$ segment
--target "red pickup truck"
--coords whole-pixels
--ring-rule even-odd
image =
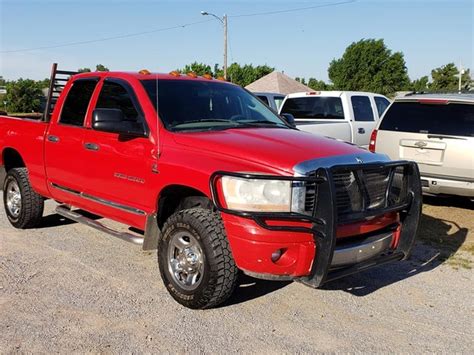
[[[145,250],[157,249],[161,276],[170,294],[181,304],[191,308],[209,308],[224,302],[231,294],[236,284],[239,269],[252,277],[275,280],[295,280],[316,288],[325,282],[388,262],[408,258],[414,242],[421,209],[421,190],[417,164],[404,161],[390,161],[386,156],[370,153],[353,145],[299,131],[292,126],[291,119],[279,116],[246,90],[227,82],[189,73],[152,74],[145,70],[137,73],[113,72],[76,73],[58,70],[54,65],[47,108],[42,120],[0,116],[0,164],[4,169],[3,199],[8,220],[17,228],[33,228],[40,225],[45,198],[57,201],[57,213],[126,240],[142,245]],[[144,233],[122,232],[108,228],[82,211],[120,222]]]

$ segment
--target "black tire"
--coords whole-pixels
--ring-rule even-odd
[[[161,237],[158,244],[158,261],[161,277],[168,291],[175,300],[186,307],[193,309],[204,309],[213,307],[222,303],[230,297],[236,285],[238,270],[233,259],[220,215],[207,209],[199,208],[193,208],[180,211],[170,216],[164,225]],[[202,263],[199,267],[203,270],[196,288],[192,290],[186,289],[176,279],[172,274],[169,253],[175,247],[171,244],[176,235],[188,233],[199,246],[202,253]]]
[[[14,168],[9,170],[5,179],[3,189],[3,196],[4,206],[8,220],[16,228],[22,229],[33,228],[39,225],[42,218],[44,207],[44,201],[43,197],[35,192],[32,188],[29,181],[28,170],[25,168]],[[18,213],[13,213],[7,205],[7,189],[14,183],[18,186],[21,196],[21,206]]]

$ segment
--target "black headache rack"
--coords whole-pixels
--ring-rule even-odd
[[[72,71],[57,70],[57,63],[53,63],[51,71],[50,82],[46,104],[43,116],[43,121],[49,122],[50,119],[57,101],[62,91],[72,75],[78,74],[78,72]]]
[[[264,175],[218,171],[211,176],[210,186],[215,206],[221,212],[252,219],[260,226],[268,230],[279,231],[312,233],[316,247],[316,256],[309,276],[301,277],[298,281],[315,288],[326,282],[379,265],[394,261],[408,258],[414,243],[421,212],[421,187],[417,163],[402,161],[338,166],[319,168],[307,176],[300,177]],[[305,185],[314,194],[312,210],[304,213],[290,212],[251,212],[231,210],[224,207],[219,197],[217,182],[223,175],[249,179],[291,181],[293,186]],[[359,222],[391,212],[399,213],[401,226],[397,248],[362,262],[341,268],[330,269],[336,244],[336,230],[339,225]],[[359,192],[359,200],[353,211],[341,210],[341,183],[337,180],[339,175],[349,172],[353,175],[354,189]],[[375,194],[363,186],[372,186],[367,181],[364,172],[372,173],[380,170],[386,185],[383,193]],[[296,226],[270,225],[266,222],[271,220],[309,222],[312,227]],[[382,190],[382,186],[378,186],[378,190]]]

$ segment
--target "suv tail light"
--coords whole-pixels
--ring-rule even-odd
[[[376,141],[377,135],[377,131],[375,128],[372,133],[371,133],[369,145],[369,151],[375,153]]]

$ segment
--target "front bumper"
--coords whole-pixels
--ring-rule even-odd
[[[211,189],[215,205],[222,215],[234,258],[238,267],[251,276],[267,279],[295,279],[313,287],[318,287],[327,281],[395,260],[405,259],[409,257],[415,238],[421,211],[421,188],[417,164],[410,162],[377,162],[379,163],[344,165],[343,169],[365,169],[381,167],[391,169],[404,168],[407,187],[406,198],[398,203],[389,205],[388,201],[382,208],[364,210],[342,217],[338,215],[333,174],[340,166],[318,168],[313,176],[293,177],[259,175],[227,172],[216,172],[211,178]],[[221,177],[227,175],[251,179],[273,179],[288,180],[298,183],[315,183],[318,187],[318,200],[325,203],[316,203],[312,214],[288,213],[248,212],[229,210],[220,202],[218,182]],[[356,233],[352,235],[351,242],[341,242],[344,238],[338,238],[341,228],[359,225],[363,227],[384,218],[390,221],[367,233]],[[273,263],[269,256],[276,250],[283,251],[282,257]],[[386,216],[396,216],[396,222],[392,219]]]

